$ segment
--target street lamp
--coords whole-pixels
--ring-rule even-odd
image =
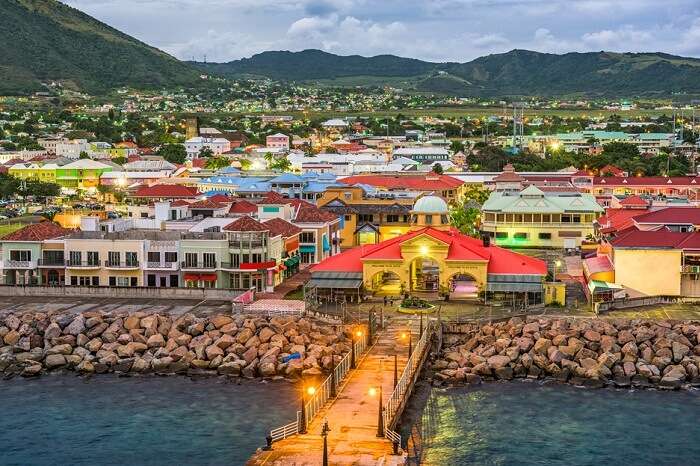
[[[315,387],[311,386],[304,388],[302,382],[301,399],[301,414],[299,423],[298,430],[300,434],[305,434],[306,432],[307,423],[305,407],[306,402],[305,397],[305,393],[308,393],[309,396],[313,396],[316,390]]]
[[[377,433],[377,437],[384,437],[383,407],[382,405],[383,397],[382,389],[382,385],[380,383],[378,391],[374,387],[369,388],[369,395],[372,397],[376,396],[378,392],[378,410]]]
[[[410,331],[408,332],[403,332],[401,335],[401,339],[404,340],[408,339],[408,357],[409,359],[412,353],[412,335]]]
[[[355,335],[359,339],[363,334],[361,330],[357,330],[353,335],[353,337],[351,340],[351,368],[355,369],[356,365],[355,342]]]
[[[555,268],[554,271],[553,281],[556,282],[557,280],[556,275],[559,268],[562,264],[561,260],[557,259],[554,263]]]
[[[328,425],[327,419],[326,419],[323,426],[321,434],[323,438],[323,466],[328,466],[328,457],[327,440],[327,436],[330,429]]]

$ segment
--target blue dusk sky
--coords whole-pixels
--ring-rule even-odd
[[[299,50],[315,48],[342,55],[357,54],[364,55],[391,54],[433,61],[467,61],[483,55],[505,52],[515,48],[555,53],[578,51],[663,52],[700,58],[700,0],[62,0],[67,4],[83,11],[110,25],[181,59],[202,59],[206,53],[208,61],[228,61],[268,50]]]

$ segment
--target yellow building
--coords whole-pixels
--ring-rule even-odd
[[[518,302],[538,303],[543,301],[544,277],[548,271],[544,261],[491,245],[488,238],[481,240],[464,235],[449,225],[448,206],[444,199],[436,196],[424,196],[416,202],[410,214],[409,232],[376,244],[356,247],[329,258],[312,268],[312,279],[309,284],[321,293],[345,299],[359,298],[362,290],[381,295],[395,295],[420,293],[449,295],[453,299],[474,299],[487,295],[493,298],[514,293],[518,294]]]
[[[341,248],[347,248],[365,244],[373,244],[402,235],[409,231],[410,219],[410,212],[413,206],[415,198],[411,197],[400,197],[387,192],[374,196],[367,195],[360,186],[349,186],[345,187],[328,187],[316,204],[324,210],[337,215],[341,218]]]
[[[65,281],[67,285],[114,286],[144,286],[142,265],[144,260],[143,240],[116,239],[115,235],[106,240],[106,234],[99,232],[78,232],[65,239],[65,248],[66,268]]]
[[[51,163],[43,165],[36,163],[20,163],[14,165],[9,168],[8,173],[10,175],[22,179],[35,179],[44,182],[49,182],[56,183],[56,170],[58,169],[58,165]]]
[[[482,207],[481,229],[495,239],[497,244],[509,247],[541,247],[573,249],[580,246],[587,236],[594,234],[593,221],[603,213],[603,209],[590,194],[585,194],[568,190],[560,192],[544,191],[533,185],[519,191],[497,191],[492,193]]]

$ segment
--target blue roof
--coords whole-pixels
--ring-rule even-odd
[[[237,190],[249,192],[266,192],[270,190],[270,184],[266,178],[254,177],[219,176],[215,176],[209,178],[203,179],[199,184],[219,185],[223,187],[230,187],[235,186]]]
[[[230,166],[229,167],[225,167],[218,171],[217,174],[223,174],[221,175],[230,174],[236,174],[241,172],[240,170],[234,167]]]
[[[329,187],[341,186],[334,182],[330,183],[328,182],[314,181],[310,181],[303,187],[302,192],[323,192]]]
[[[300,176],[290,173],[284,173],[268,181],[272,183],[303,183],[305,180]]]

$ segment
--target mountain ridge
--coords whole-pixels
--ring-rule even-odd
[[[479,57],[466,63],[448,62],[432,62],[390,55],[363,57],[358,55],[342,56],[314,49],[299,51],[267,51],[246,58],[225,63],[211,63],[189,62],[203,71],[231,77],[253,76],[285,81],[315,81],[368,76],[394,78],[421,78],[410,83],[415,90],[431,92],[447,86],[446,93],[484,96],[515,95],[541,95],[550,96],[571,94],[628,96],[633,95],[668,95],[679,92],[700,93],[700,59],[673,55],[661,52],[634,53],[630,52],[571,52],[563,54],[546,53],[520,49]],[[353,86],[352,80],[344,79],[345,84]]]

